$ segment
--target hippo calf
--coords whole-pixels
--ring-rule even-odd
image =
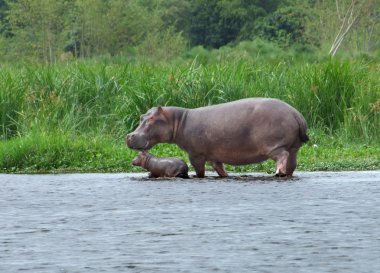
[[[228,176],[222,164],[241,165],[263,162],[268,159],[276,160],[276,176],[292,176],[297,164],[296,160],[298,149],[308,140],[306,120],[296,109],[284,102],[277,99],[265,98],[250,98],[221,104],[192,109],[176,107],[154,107],[140,117],[140,123],[135,131],[127,135],[126,140],[127,146],[136,150],[147,150],[159,143],[172,143],[177,145],[188,153],[190,161],[196,172],[197,177],[205,177],[205,163],[210,162],[220,177]]]
[[[133,159],[132,164],[135,166],[140,166],[144,168],[149,171],[150,171],[149,178],[168,177],[172,177],[189,178],[188,173],[188,166],[184,161],[177,158],[160,158],[156,157],[149,153],[144,151],[139,153],[137,157]]]

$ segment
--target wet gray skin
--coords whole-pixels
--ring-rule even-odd
[[[373,273],[380,272],[380,171],[375,172],[307,173],[298,172],[292,179],[279,178],[263,174],[240,175],[227,178],[215,178],[211,172],[205,179],[148,179],[145,174],[83,174],[61,175],[0,175],[0,273],[29,273],[44,272],[51,273],[74,272],[86,273],[101,272],[152,272],[156,273],[181,272],[220,272],[224,273],[279,272],[283,273],[348,272]]]
[[[204,177],[206,162],[210,162],[220,177],[228,176],[222,164],[243,165],[262,162],[268,159],[276,160],[276,175],[281,176],[292,176],[297,164],[297,153],[302,144],[308,140],[306,121],[298,111],[286,103],[276,99],[258,98],[255,99],[245,99],[227,103],[193,109],[188,109],[176,107],[158,107],[150,109],[147,113],[141,116],[140,123],[135,131],[127,135],[126,140],[128,147],[138,150],[148,150],[158,143],[172,143],[177,145],[188,153],[190,161],[195,170],[198,177]]]
[[[149,171],[149,178],[170,177],[189,178],[188,173],[188,167],[186,163],[182,160],[177,158],[170,157],[160,158],[156,157],[149,153],[144,151],[139,153],[137,157],[133,159],[132,164],[135,166],[140,166]]]

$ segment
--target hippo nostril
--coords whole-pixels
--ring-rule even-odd
[[[127,144],[131,142],[133,137],[132,134],[128,134],[125,139],[127,145],[129,145]]]

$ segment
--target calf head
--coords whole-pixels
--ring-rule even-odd
[[[132,164],[134,166],[142,166],[142,167],[144,166],[147,159],[147,152],[143,151],[138,154],[138,156],[133,159]]]

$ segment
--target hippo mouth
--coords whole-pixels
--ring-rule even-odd
[[[143,152],[148,150],[152,147],[150,147],[150,143],[148,140],[145,145],[142,147],[130,147],[138,151]]]
[[[129,148],[140,152],[148,150],[150,148],[151,148],[150,142],[149,140],[141,141],[142,140],[137,141],[137,140],[130,137],[127,137],[126,143]]]

